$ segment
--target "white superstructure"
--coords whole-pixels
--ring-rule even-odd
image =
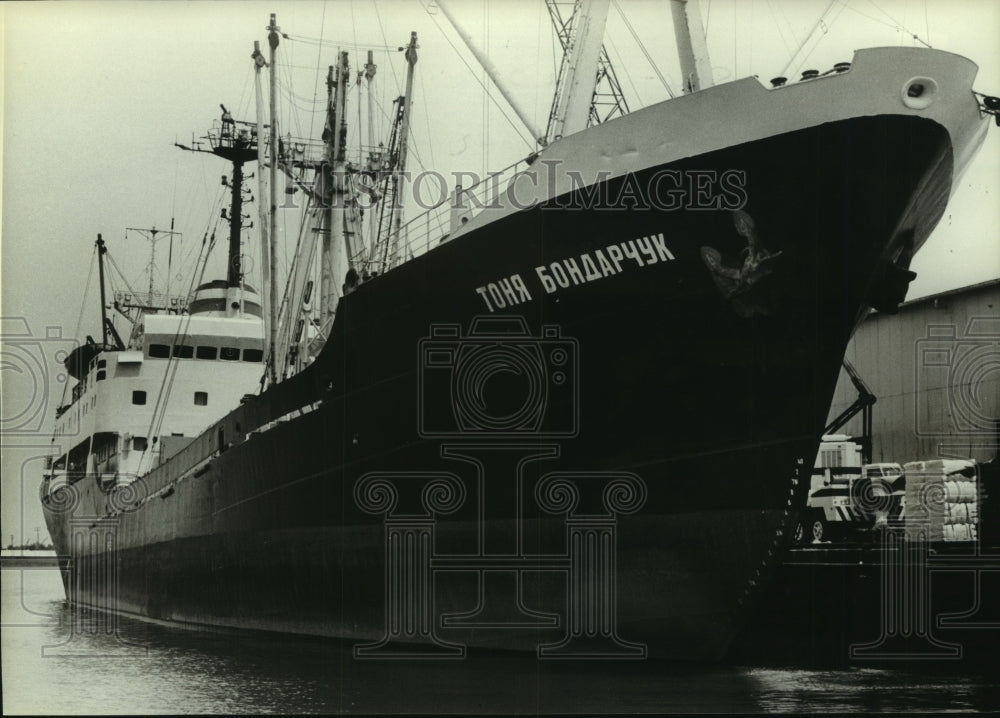
[[[221,281],[201,285],[190,302],[190,314],[142,314],[126,349],[95,349],[86,364],[73,372],[79,382],[72,388],[72,401],[58,410],[55,435],[63,440],[51,467],[49,491],[91,473],[97,474],[103,487],[128,483],[176,453],[212,423],[240,404],[241,398],[259,388],[264,369],[265,338],[258,295],[246,287],[235,293]]]

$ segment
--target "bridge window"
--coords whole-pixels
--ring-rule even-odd
[[[222,347],[220,351],[220,360],[237,361],[240,359],[240,351],[238,348],[230,347]]]
[[[173,356],[177,358],[192,358],[194,355],[194,347],[190,345],[173,345]]]
[[[207,392],[197,391],[194,394],[194,404],[196,405],[203,406],[207,405],[208,397]]]
[[[96,378],[97,381],[101,381],[106,379],[106,370],[102,369],[97,371]]]
[[[211,346],[198,346],[196,350],[196,359],[214,360],[217,358],[218,352],[218,348]]]
[[[170,355],[170,348],[168,345],[160,344],[149,344],[149,354],[150,358],[168,358]]]
[[[132,403],[135,405],[146,405],[146,392],[141,390],[136,390],[132,392]]]
[[[252,362],[261,362],[263,359],[263,351],[259,349],[245,349],[243,352],[243,361]]]

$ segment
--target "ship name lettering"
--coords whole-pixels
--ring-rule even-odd
[[[604,276],[610,276],[614,274],[618,271],[620,271],[620,265],[617,270],[613,267],[604,254],[602,250],[596,250],[595,253],[602,272]],[[609,255],[612,249],[609,246]]]
[[[580,255],[578,262],[576,258],[568,258],[536,267],[535,272],[546,294],[552,294],[562,288],[598,280],[620,273],[630,265],[621,265],[624,259],[633,259],[640,268],[658,263],[674,260],[674,256],[667,246],[663,234],[659,233],[614,244]]]
[[[512,306],[532,300],[532,296],[523,280],[519,274],[515,274],[477,288],[476,291],[482,298],[490,312]]]
[[[586,278],[588,282],[591,281],[602,278],[597,269],[590,255],[585,253],[580,257],[586,272]]]
[[[662,232],[608,245],[574,257],[570,257],[535,267],[534,270],[542,289],[548,295],[563,289],[600,280],[620,273],[633,265],[623,262],[627,259],[634,260],[639,268],[676,259],[668,247]],[[520,274],[514,274],[509,277],[497,280],[475,288],[490,312],[531,301],[533,297]]]

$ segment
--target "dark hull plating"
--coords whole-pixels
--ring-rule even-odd
[[[950,188],[953,161],[946,131],[928,120],[890,116],[833,123],[677,162],[670,170],[746,171],[746,207],[773,268],[744,295],[725,297],[702,253],[709,246],[731,267],[739,267],[748,242],[727,210],[662,211],[536,208],[502,218],[364,284],[340,302],[332,337],[314,365],[224,418],[192,446],[116,497],[103,494],[90,478],[77,483],[64,510],[45,504],[50,534],[76,570],[65,574],[70,599],[164,620],[344,637],[370,643],[394,632],[443,655],[461,645],[531,650],[579,634],[600,650],[619,645],[622,655],[710,659],[722,655],[754,597],[781,555],[809,472],[850,333],[899,265],[905,266],[941,216]],[[541,358],[545,383],[541,421],[503,436],[469,429],[452,412],[463,386],[447,376],[461,367],[429,363],[425,344],[435,325],[458,325],[462,337],[434,338],[438,347],[467,341],[474,316],[490,314],[477,288],[517,274],[532,298],[497,312],[522,319]],[[650,263],[624,259],[618,271],[547,293],[534,268],[659,233],[673,258]],[[574,526],[603,514],[603,574],[571,562]],[[537,486],[554,472],[572,473],[581,490],[576,507],[548,514]],[[379,473],[400,492],[398,502],[380,514],[363,511],[357,483]],[[419,487],[442,473],[457,481],[460,502],[431,512]],[[615,512],[597,488],[624,473],[644,500]],[[110,554],[74,544],[74,532],[96,530],[106,525],[118,550]],[[573,354],[562,383],[553,383],[552,341]],[[416,544],[386,551],[387,536],[408,522]],[[421,571],[398,584],[389,565],[409,555]],[[89,577],[99,564],[116,567],[114,595]],[[450,421],[456,423],[453,437],[430,436]],[[618,197],[622,179],[606,183],[606,196]],[[654,169],[633,179],[648,187]],[[559,337],[545,339],[546,326],[559,327]]]

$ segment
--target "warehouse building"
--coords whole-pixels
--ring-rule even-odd
[[[877,399],[873,408],[872,461],[904,462],[937,458],[971,458],[985,462],[997,457],[1000,428],[1000,279],[905,302],[895,316],[873,312],[859,327],[844,356]],[[834,418],[858,398],[858,392],[842,368],[829,417]],[[860,414],[838,431],[858,437],[863,433]]]

